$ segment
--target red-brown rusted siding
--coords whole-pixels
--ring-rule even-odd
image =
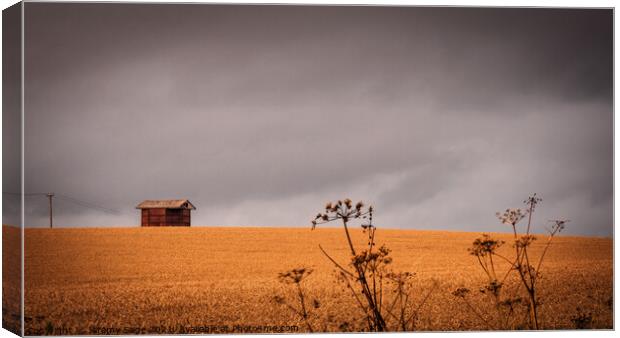
[[[186,209],[176,209],[154,208],[150,208],[148,209],[142,209],[142,213],[141,222],[142,226],[190,226],[191,222],[190,210]]]

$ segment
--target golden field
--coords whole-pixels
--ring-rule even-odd
[[[2,235],[2,246],[3,250],[2,257],[2,293],[3,299],[2,320],[4,328],[16,334],[21,333],[21,313],[20,309],[21,303],[21,299],[20,295],[21,291],[21,242],[20,229],[12,226],[3,226]]]
[[[336,259],[346,264],[348,253],[343,228],[275,228],[203,227],[181,228],[164,227],[160,228],[25,229],[25,334],[113,334],[173,332],[184,333],[223,332],[267,332],[266,326],[278,326],[283,332],[296,325],[303,332],[305,325],[290,309],[273,301],[275,295],[283,296],[294,304],[294,289],[278,281],[278,273],[298,267],[311,267],[315,271],[302,284],[308,296],[320,300],[320,308],[313,309],[311,320],[317,330],[338,331],[341,324],[347,321],[355,331],[360,312],[348,291],[336,281],[334,266],[318,249],[319,244]],[[460,286],[478,290],[485,282],[483,273],[467,249],[480,234],[436,231],[390,230],[378,228],[376,244],[386,244],[392,250],[393,270],[415,272],[413,297],[418,302],[436,279],[438,286],[419,312],[417,330],[474,330],[487,328],[462,302],[450,293]],[[540,320],[544,329],[574,329],[571,318],[577,314],[577,308],[592,315],[592,328],[612,328],[613,263],[612,258],[613,242],[610,238],[560,237],[554,239],[543,264],[539,295],[542,302]],[[485,314],[487,301],[474,294],[474,304]],[[534,256],[539,255],[544,242],[541,235],[531,249]],[[354,231],[354,241],[363,245],[366,240],[361,231]],[[492,234],[510,243],[512,236],[507,234]],[[16,233],[4,231],[5,238]],[[507,243],[501,250],[511,250]]]

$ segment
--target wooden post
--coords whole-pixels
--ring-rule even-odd
[[[47,194],[49,201],[49,216],[50,228],[53,228],[53,208],[52,199],[54,195],[54,193],[49,193]]]

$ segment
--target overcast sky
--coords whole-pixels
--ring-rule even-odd
[[[613,230],[612,10],[258,6],[73,4],[27,3],[25,13],[26,193],[53,192],[82,201],[82,206],[63,198],[55,199],[55,223],[60,226],[134,226],[140,224],[136,205],[144,199],[189,198],[199,209],[192,214],[192,225],[309,226],[311,218],[330,200],[347,197],[375,204],[378,227],[475,231],[509,231],[494,215],[508,207],[523,207],[522,201],[534,191],[544,199],[534,219],[536,232],[543,232],[547,219],[570,218],[567,234],[611,235]],[[46,226],[47,208],[45,196],[26,197],[27,226]],[[116,210],[118,214],[86,207],[85,203]]]

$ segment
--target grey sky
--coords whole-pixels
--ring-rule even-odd
[[[21,160],[21,151],[20,147],[21,137],[21,112],[20,108],[21,96],[21,28],[21,5],[14,5],[3,10],[2,27],[2,61],[3,65],[2,80],[2,165],[3,192],[19,192],[21,185]],[[12,194],[3,194],[2,199],[3,204],[2,213],[3,224],[19,224],[21,217],[19,196]]]
[[[140,224],[135,206],[143,199],[188,198],[198,207],[192,219],[194,225],[306,226],[326,201],[346,197],[375,204],[377,226],[394,228],[439,229],[474,231],[507,231],[495,218],[494,212],[519,205],[534,191],[544,198],[535,219],[538,232],[549,218],[571,218],[567,234],[609,235],[613,232],[612,181],[612,10],[248,6],[27,3],[25,12],[26,192],[55,192],[122,212],[117,216],[58,200],[56,224],[68,226],[123,226]],[[46,226],[46,199],[27,197],[27,226]]]

